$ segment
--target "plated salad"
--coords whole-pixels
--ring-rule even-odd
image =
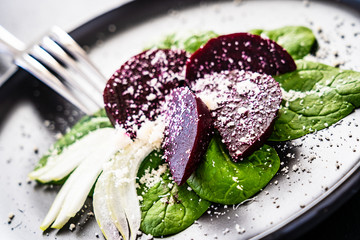
[[[254,29],[246,33],[235,33],[221,36],[211,31],[183,39],[173,35],[168,36],[163,42],[131,58],[120,67],[109,80],[104,91],[104,108],[93,115],[84,117],[50,149],[49,153],[41,158],[38,165],[29,177],[42,183],[58,183],[63,185],[41,226],[44,231],[48,228],[62,228],[82,207],[89,194],[93,199],[95,217],[106,239],[136,239],[139,230],[153,236],[165,236],[178,233],[188,227],[204,214],[212,203],[225,204],[239,204],[262,190],[276,174],[280,167],[280,158],[272,146],[274,142],[291,140],[328,127],[336,123],[360,106],[360,73],[304,60],[304,57],[316,51],[316,40],[311,30],[301,26],[287,26],[279,29],[269,30]]]

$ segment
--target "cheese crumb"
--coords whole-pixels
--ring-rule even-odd
[[[76,226],[76,225],[72,223],[71,225],[70,223],[69,230],[71,231],[75,230]]]
[[[236,223],[235,228],[238,233],[238,234],[242,234],[245,233],[246,230],[242,227],[241,228],[239,224],[237,224]]]
[[[157,183],[161,181],[162,179],[161,175],[166,172],[166,171],[168,168],[168,164],[164,163],[165,164],[160,165],[158,169],[152,169],[150,173],[150,169],[146,169],[145,172],[145,174],[139,179],[140,184],[146,184],[144,185],[148,188],[150,188],[153,186]]]

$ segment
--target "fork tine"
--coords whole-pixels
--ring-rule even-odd
[[[81,92],[88,97],[88,100],[92,101],[98,108],[102,107],[102,95],[95,91],[91,88],[89,88],[88,83],[85,79],[80,78],[76,78],[75,73],[71,73],[58,62],[46,51],[38,45],[34,45],[29,51],[29,52],[34,58],[47,65],[50,69],[63,79],[66,85],[72,88],[78,92]]]
[[[87,53],[78,45],[76,41],[71,38],[67,33],[60,28],[56,26],[53,26],[49,34],[50,38],[57,42],[63,48],[74,56],[76,60],[83,64],[87,67],[87,69],[91,71],[94,77],[90,79],[93,81],[93,82],[96,87],[102,92],[104,88],[106,82],[106,78],[104,76],[96,66],[92,63],[87,55]]]
[[[101,73],[91,62],[87,57],[85,52],[66,32],[55,26],[50,33],[50,37],[43,37],[42,46],[36,45],[29,49],[25,49],[24,45],[11,34],[0,26],[0,49],[13,56],[14,63],[31,73],[87,114],[91,114],[103,106],[103,102],[102,91],[105,85],[105,78]],[[82,69],[77,66],[81,64],[84,68]],[[88,74],[90,70],[93,74]]]
[[[73,96],[73,94],[63,85],[59,79],[58,79],[51,73],[41,64],[37,60],[25,53],[16,59],[15,58],[15,63],[22,68],[31,73],[40,80],[62,96],[76,106],[82,111],[87,114],[92,114],[92,111],[86,106]]]
[[[41,48],[60,61],[66,66],[64,67],[56,63],[56,69],[59,69],[59,73],[64,73],[69,71],[66,70],[73,70],[69,73],[73,76],[65,75],[64,80],[69,83],[72,87],[76,88],[78,91],[83,92],[96,103],[98,107],[102,107],[103,100],[102,95],[102,91],[94,83],[94,81],[89,81],[91,78],[91,74],[87,72],[83,71],[83,69],[79,67],[79,64],[69,56],[69,54],[62,49],[58,44],[48,37],[44,37],[41,42]],[[82,78],[75,78],[73,74],[77,74]]]
[[[100,89],[94,81],[88,81],[90,79],[93,77],[83,70],[80,66],[74,59],[70,57],[68,53],[64,51],[62,47],[55,42],[51,38],[47,37],[44,37],[41,42],[41,47],[44,49],[56,58],[60,60],[65,66],[65,67],[70,69],[82,76],[83,78],[87,80],[90,84],[94,89],[96,91],[100,94],[102,94],[102,87],[103,89],[105,83],[101,83],[103,84]]]
[[[0,25],[0,52],[9,53],[11,53],[13,57],[14,56],[15,56],[20,52],[24,51],[26,48],[24,44],[13,35]]]

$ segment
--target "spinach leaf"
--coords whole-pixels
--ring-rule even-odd
[[[112,127],[112,125],[107,117],[104,109],[102,109],[90,116],[87,115],[83,117],[73,126],[69,132],[68,132],[53,144],[48,153],[41,157],[35,168],[35,170],[40,168],[46,165],[49,156],[56,154],[60,154],[64,148],[70,145],[90,132],[95,130],[99,128]]]
[[[232,161],[226,151],[226,147],[221,141],[220,137],[215,136],[211,141],[204,160],[193,174],[187,181],[190,186],[200,197],[213,202],[224,204],[237,204],[247,199],[262,189],[271,180],[278,170],[280,166],[280,160],[276,152],[272,147],[265,145],[244,160],[236,163]]]
[[[212,31],[208,31],[208,32],[201,33],[196,35],[193,35],[185,39],[183,44],[184,48],[184,50],[188,52],[193,53],[197,50],[209,40],[218,36],[219,35]]]
[[[139,187],[137,191],[140,198],[142,220],[140,228],[144,233],[153,235],[154,236],[163,236],[177,233],[188,227],[206,211],[210,205],[210,202],[202,199],[193,191],[189,187],[186,183],[180,186],[171,180],[171,176],[166,163],[162,160],[162,153],[154,151],[142,162],[138,172],[138,179]]]
[[[209,40],[218,36],[219,35],[212,31],[207,31],[202,33],[191,35],[192,36],[181,37],[174,33],[169,35],[165,36],[163,40],[158,43],[151,46],[147,49],[153,48],[168,49],[174,48],[183,49],[188,52],[191,53],[195,52],[198,49],[203,45]]]
[[[283,89],[283,100],[278,119],[276,120],[273,133],[269,140],[276,141],[284,141],[298,138],[314,131],[323,129],[337,122],[349,114],[356,108],[360,106],[360,73],[349,70],[343,70],[322,64],[318,63],[303,61],[297,61],[297,70],[293,72],[285,74],[275,77]]]
[[[249,31],[249,33],[269,38],[285,48],[294,59],[300,59],[309,54],[316,51],[317,46],[317,42],[312,30],[306,27],[302,26],[287,26],[271,30],[255,29]],[[220,35],[212,31],[207,31],[205,32],[185,37],[181,37],[175,33],[166,36],[158,43],[154,44],[146,49],[155,48],[168,49],[172,48],[176,48],[183,49],[189,53],[193,53],[208,41],[212,38],[219,36]]]
[[[288,51],[289,54],[295,59],[301,59],[305,56],[315,51],[317,46],[316,38],[310,29],[306,27],[300,26],[287,26],[271,30],[254,29],[248,32],[257,35],[261,35],[262,37],[266,37],[276,42]]]

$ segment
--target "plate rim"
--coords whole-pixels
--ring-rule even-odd
[[[285,219],[278,225],[271,228],[264,232],[254,236],[252,239],[292,239],[297,238],[313,229],[343,205],[360,190],[360,158],[359,161],[342,179],[341,183],[329,189],[327,194],[312,206],[306,209],[300,214],[289,221]],[[135,18],[131,25],[137,24],[142,22],[148,18],[155,16],[154,13],[149,14],[150,8],[160,3],[165,3],[157,10],[158,14],[163,14],[174,8],[184,8],[193,6],[202,2],[210,3],[211,2],[221,2],[216,0],[154,0],[150,1],[146,0],[130,0],[96,17],[91,19],[79,26],[69,32],[69,35],[82,46],[91,49],[98,40],[106,40],[112,37],[112,32],[108,31],[108,26],[112,24],[117,28],[116,33],[130,27],[128,25],[119,24],[121,18],[131,17],[131,12],[135,10],[146,9],[142,18]],[[19,74],[19,72],[24,70],[19,69],[9,78],[23,78],[25,74]],[[345,2],[331,1],[326,1],[348,6]],[[105,33],[98,36],[96,33]],[[355,9],[360,11],[360,7]],[[114,18],[119,20],[114,22]],[[312,224],[307,224],[311,221]]]

